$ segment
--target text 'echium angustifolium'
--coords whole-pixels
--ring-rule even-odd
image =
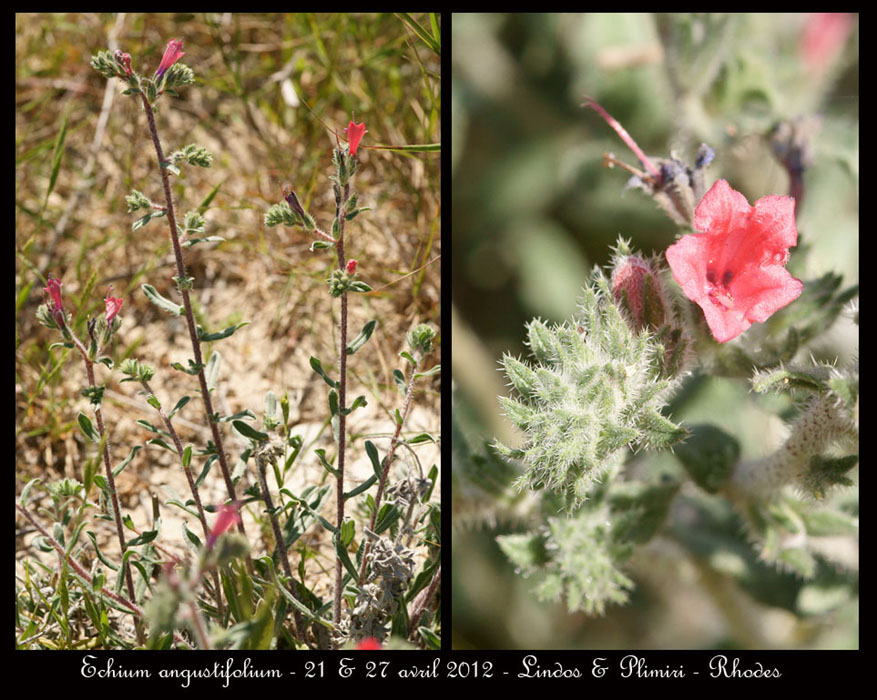
[[[623,570],[634,550],[668,527],[673,538],[685,543],[692,526],[672,522],[672,505],[686,479],[710,497],[720,498],[737,512],[757,558],[809,579],[817,575],[826,558],[827,538],[857,534],[857,518],[824,503],[828,490],[854,484],[848,475],[858,461],[858,363],[793,362],[802,344],[831,327],[858,289],[839,290],[840,276],[830,274],[806,284],[785,269],[798,239],[793,196],[765,195],[752,205],[723,178],[707,187],[706,171],[716,154],[702,143],[691,167],[678,157],[649,158],[611,114],[591,99],[587,101],[637,155],[642,171],[607,155],[603,164],[632,172],[627,185],[644,191],[681,229],[681,236],[662,253],[644,256],[619,237],[608,275],[598,268],[587,284],[573,320],[555,326],[534,319],[527,326],[530,359],[503,356],[501,364],[513,392],[500,400],[505,415],[524,434],[517,447],[495,442],[496,457],[504,457],[511,471],[491,467],[491,460],[482,458],[479,467],[497,480],[491,491],[509,500],[502,484],[530,490],[528,531],[498,536],[499,546],[520,573],[534,580],[540,600],[565,600],[570,610],[601,614],[609,603],[624,603],[635,583]],[[784,443],[765,456],[743,459],[741,441],[714,423],[677,424],[667,414],[667,404],[690,379],[712,373],[729,381],[740,379],[757,393],[774,391],[794,397],[796,414]],[[657,476],[640,467],[629,473],[627,457],[643,449],[671,449],[680,469]],[[801,140],[776,153],[783,163],[808,161],[789,150],[810,148]],[[752,340],[746,332],[753,323],[766,324]],[[532,527],[534,507],[544,514],[540,525]],[[801,193],[803,179],[791,179],[790,190]],[[711,515],[703,512],[701,526],[709,532]]]

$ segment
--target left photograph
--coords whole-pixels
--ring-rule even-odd
[[[17,650],[436,650],[441,648],[441,17],[438,13],[326,14],[26,14],[16,14],[15,235],[15,633]]]

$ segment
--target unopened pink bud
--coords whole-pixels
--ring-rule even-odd
[[[357,265],[357,260],[352,259],[347,262],[346,268],[347,274],[351,275],[355,274]]]
[[[65,317],[61,292],[62,283],[57,278],[53,278],[50,272],[47,282],[47,286],[43,290],[43,298],[51,314],[58,326],[63,328],[65,325]]]
[[[663,304],[656,287],[653,270],[647,261],[636,255],[628,255],[620,258],[616,263],[612,273],[611,284],[612,293],[617,303],[627,310],[637,330],[649,325],[656,327],[664,322]]]
[[[109,325],[121,309],[123,301],[121,298],[114,298],[110,296],[111,285],[108,290],[105,298],[106,312],[106,320]]]

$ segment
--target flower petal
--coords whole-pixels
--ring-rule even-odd
[[[760,199],[752,206],[724,180],[718,180],[704,196],[695,211],[695,227],[704,232],[687,235],[668,248],[665,254],[674,276],[687,297],[699,305],[714,337],[720,342],[726,342],[748,329],[752,322],[764,322],[775,312],[797,298],[803,290],[803,283],[791,276],[784,266],[789,256],[788,249],[798,243],[794,215],[795,201],[789,197],[772,195]]]

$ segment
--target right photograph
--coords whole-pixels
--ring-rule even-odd
[[[859,649],[859,385],[859,38],[858,15],[849,13],[667,14],[654,13],[472,14],[452,16],[452,374],[452,648],[460,650],[659,649],[690,650]]]

